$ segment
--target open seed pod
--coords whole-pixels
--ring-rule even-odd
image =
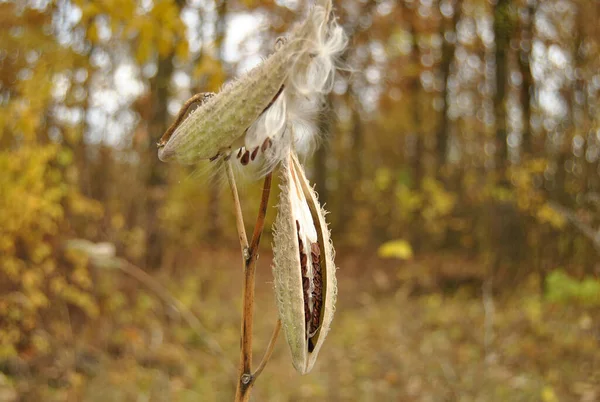
[[[330,327],[334,312],[337,293],[337,283],[335,275],[334,252],[325,218],[325,212],[319,205],[315,191],[311,187],[295,154],[291,151],[289,155],[281,164],[281,192],[274,232],[274,263],[273,267],[275,292],[279,314],[292,357],[294,367],[302,374],[308,373],[313,367]]]
[[[298,63],[305,64],[315,51],[314,47],[328,20],[331,7],[331,0],[318,0],[301,23],[297,24],[285,41],[279,41],[276,51],[259,65],[226,85],[216,94],[203,100],[187,117],[177,120],[176,126],[168,130],[158,142],[158,156],[161,161],[176,161],[183,164],[192,164],[204,160],[213,160],[220,155],[229,153],[242,144],[246,130],[258,119],[278,96],[288,76]],[[250,155],[264,143],[264,139],[247,150]],[[187,104],[185,109],[180,112],[180,117],[187,111]]]

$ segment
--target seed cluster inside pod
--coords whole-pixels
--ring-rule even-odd
[[[258,154],[259,150],[264,153],[274,144],[270,137],[267,137],[263,142],[261,146],[256,146],[252,152],[251,152],[244,147],[239,148],[237,154],[237,158],[240,159],[240,163],[244,166],[248,165],[249,161],[254,161]]]
[[[285,125],[285,95],[283,92],[286,85],[282,85],[277,93],[258,118],[252,125],[245,130],[245,144],[238,151],[237,156],[241,164],[245,166],[250,162],[254,161],[259,154],[259,151],[264,154],[273,144],[279,140]]]
[[[301,267],[302,282],[304,301],[304,313],[306,333],[308,344],[308,351],[313,352],[315,345],[313,339],[316,335],[320,326],[322,305],[323,303],[323,286],[320,257],[321,253],[318,241],[310,244],[310,248],[304,248],[304,244],[300,235],[300,223],[296,221]]]

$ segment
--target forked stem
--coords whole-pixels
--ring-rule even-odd
[[[236,217],[236,224],[243,256],[244,277],[243,282],[243,304],[241,328],[241,348],[239,368],[239,376],[237,382],[235,402],[249,401],[252,387],[258,375],[262,372],[272,353],[280,327],[279,320],[276,326],[264,357],[255,373],[252,372],[252,339],[254,304],[255,280],[257,253],[262,233],[264,229],[265,219],[270,193],[272,178],[271,172],[265,177],[262,195],[257,219],[250,244],[247,239],[241,207],[233,173],[231,163],[227,161],[227,176],[234,200],[234,209]]]
[[[281,327],[281,321],[279,318],[273,331],[272,336],[266,350],[264,355],[258,367],[252,376],[254,381],[261,373],[268,362],[273,352],[275,344],[279,334]]]

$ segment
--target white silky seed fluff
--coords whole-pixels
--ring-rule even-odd
[[[316,148],[319,135],[317,122],[325,100],[325,95],[332,91],[336,67],[336,60],[346,47],[347,39],[342,28],[329,15],[331,4],[315,6],[311,13],[314,19],[314,32],[306,38],[306,44],[310,51],[309,57],[296,60],[292,67],[291,72],[284,81],[285,88],[276,101],[249,129],[245,139],[245,148],[252,151],[269,137],[274,145],[263,154],[264,171],[270,171],[277,163],[285,158],[291,147],[304,156],[310,153]],[[292,134],[284,135],[284,128],[292,129]]]

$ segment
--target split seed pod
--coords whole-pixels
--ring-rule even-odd
[[[278,49],[261,64],[236,80],[224,86],[218,94],[207,99],[172,131],[167,131],[158,143],[159,149],[158,156],[161,161],[175,161],[185,164],[192,164],[204,159],[212,159],[224,152],[229,152],[234,145],[240,145],[245,131],[263,113],[280,91],[288,75],[297,63],[305,63],[311,56],[312,45],[329,15],[332,0],[318,0],[303,22],[297,25],[286,41],[279,41]]]
[[[326,213],[318,202],[316,193],[310,185],[295,154],[291,152],[281,164],[281,192],[274,232],[274,258],[273,267],[275,292],[279,314],[292,357],[293,366],[302,374],[308,373],[313,367],[330,327],[334,312],[337,295],[337,283],[335,275],[334,251],[330,238],[330,234],[324,217]]]

